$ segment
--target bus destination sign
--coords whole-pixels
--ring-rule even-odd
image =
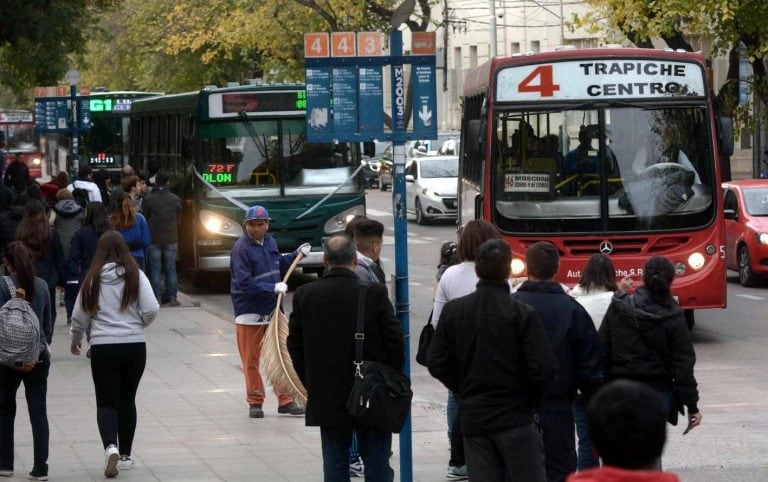
[[[233,177],[235,170],[235,163],[211,163],[206,164],[204,172],[201,174],[204,180],[212,184],[231,184],[233,181]]]
[[[227,114],[236,114],[242,112],[257,112],[302,111],[306,109],[306,93],[303,89],[299,91],[279,92],[258,92],[226,93],[222,94],[222,113]]]

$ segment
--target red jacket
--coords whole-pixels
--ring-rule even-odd
[[[567,478],[567,482],[680,482],[680,479],[675,475],[671,473],[655,471],[635,470],[630,470],[613,467],[605,466],[598,468],[584,471],[572,474]]]

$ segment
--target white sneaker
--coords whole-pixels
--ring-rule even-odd
[[[112,444],[106,448],[105,453],[105,466],[104,473],[105,477],[110,478],[115,478],[119,473],[118,462],[120,457],[118,449],[116,445]]]
[[[125,471],[133,469],[134,465],[134,463],[131,457],[126,455],[121,455],[119,460],[117,466],[120,471]]]

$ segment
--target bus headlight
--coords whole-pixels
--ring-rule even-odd
[[[525,270],[525,264],[523,260],[519,258],[513,258],[511,262],[511,274],[516,277],[521,275]]]
[[[695,271],[702,269],[705,263],[705,257],[700,252],[695,252],[689,256],[688,261],[689,266]]]
[[[364,215],[364,206],[358,205],[341,212],[329,219],[324,226],[324,232],[327,234],[335,234],[344,231],[349,221],[351,221],[355,216]]]
[[[228,218],[207,210],[200,210],[199,217],[201,222],[205,229],[211,233],[229,237],[238,238],[243,235],[243,229],[238,222],[235,221]]]
[[[39,166],[41,163],[41,159],[36,157],[36,158],[33,159],[32,162],[34,165]]]
[[[768,245],[768,233],[756,233],[756,238],[758,243],[764,245]]]

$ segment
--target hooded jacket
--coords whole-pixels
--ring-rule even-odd
[[[612,300],[599,331],[603,351],[602,364],[607,378],[612,379],[624,378],[643,382],[660,391],[668,391],[674,387],[678,389],[682,403],[688,407],[690,413],[697,413],[698,391],[694,374],[695,354],[682,309],[678,306],[667,308],[659,305],[652,300],[646,287],[639,287],[635,295],[617,294]],[[634,306],[630,301],[634,296]]]
[[[69,254],[72,237],[82,225],[84,220],[84,209],[73,200],[65,199],[57,202],[53,207],[56,217],[54,222],[54,226],[59,233],[63,250],[65,256]]]
[[[675,475],[670,473],[655,471],[628,470],[615,467],[606,466],[598,468],[582,471],[575,473],[568,477],[567,482],[679,482],[680,479]]]
[[[113,263],[108,263],[103,266],[100,281],[100,287],[97,313],[93,315],[84,310],[82,304],[82,290],[77,296],[71,320],[70,337],[72,342],[80,342],[87,326],[91,323],[90,345],[146,342],[145,328],[153,322],[159,310],[159,306],[148,279],[144,273],[139,270],[139,292],[137,301],[127,307],[124,311],[120,311],[120,307],[125,283],[123,277],[123,268]]]

